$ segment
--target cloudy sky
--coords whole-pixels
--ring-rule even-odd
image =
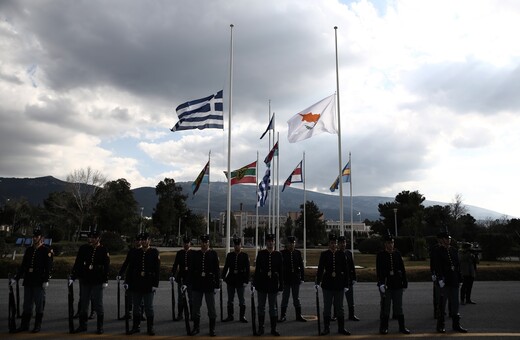
[[[110,181],[125,177],[133,187],[154,186],[166,177],[181,181],[193,181],[204,165],[211,149],[211,181],[225,181],[222,171],[227,168],[227,125],[231,23],[233,27],[233,84],[231,169],[236,169],[268,154],[267,138],[258,140],[268,123],[269,109],[276,114],[276,130],[280,135],[280,181],[284,180],[306,153],[307,189],[325,193],[338,172],[337,135],[325,133],[291,145],[287,140],[287,119],[336,91],[335,46],[335,25],[337,29],[343,164],[351,151],[354,195],[394,196],[404,190],[417,190],[428,199],[450,203],[460,193],[464,204],[490,209],[511,216],[520,217],[519,193],[520,105],[520,49],[517,34],[520,30],[520,1],[378,0],[368,1],[307,0],[47,1],[3,0],[0,4],[0,177],[37,177],[50,175],[62,179],[75,170],[90,167],[105,174]],[[225,130],[169,131],[177,120],[174,108],[185,101],[205,97],[224,88]]]

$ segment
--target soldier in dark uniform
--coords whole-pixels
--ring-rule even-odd
[[[293,304],[295,308],[296,318],[297,321],[305,322],[308,321],[301,316],[301,305],[299,297],[300,286],[304,281],[304,268],[303,259],[300,251],[295,248],[296,240],[294,236],[288,236],[287,241],[286,248],[281,251],[284,265],[283,268],[283,273],[284,287],[282,295],[280,323],[286,321],[286,314],[290,295],[292,290]]]
[[[191,263],[188,278],[188,286],[191,286],[192,292],[192,301],[193,309],[192,313],[194,325],[191,336],[200,333],[200,310],[202,303],[202,299],[204,296],[207,305],[209,321],[209,332],[210,336],[215,336],[216,315],[215,300],[215,294],[220,290],[220,274],[219,261],[217,253],[209,247],[209,235],[205,234],[200,236],[201,245],[201,249],[197,251],[193,251],[191,255]]]
[[[170,282],[177,281],[177,288],[178,296],[180,297],[182,293],[182,286],[187,284],[187,278],[189,270],[189,256],[191,252],[191,241],[189,237],[185,236],[183,238],[183,249],[179,250],[176,254],[174,262],[171,271]],[[183,301],[179,298],[177,302],[178,306],[178,314],[176,320],[183,320]],[[192,310],[192,306],[191,287],[187,285],[187,292],[189,303],[190,312]]]
[[[80,297],[79,326],[75,331],[75,333],[87,331],[88,310],[91,300],[97,315],[97,334],[101,334],[104,332],[103,327],[104,320],[103,291],[108,285],[108,276],[110,260],[108,250],[100,242],[100,231],[91,231],[88,236],[88,244],[83,245],[79,248],[73,268],[69,284],[72,284],[77,277],[80,282]]]
[[[134,241],[134,247],[130,248],[120,269],[116,278],[118,281],[123,280],[125,281],[127,277],[127,270],[131,259],[135,256],[135,252],[142,247],[141,245],[140,234],[136,234]],[[132,310],[132,306],[130,303],[129,310],[129,314]],[[125,315],[125,317],[131,318],[130,314],[129,316]],[[141,318],[143,321],[144,317],[142,314]],[[141,312],[144,313],[144,307]]]
[[[436,283],[439,287],[438,302],[437,331],[441,333],[445,333],[445,327],[444,312],[447,299],[450,304],[450,311],[452,318],[452,329],[463,334],[468,331],[460,326],[459,301],[460,269],[460,263],[457,249],[450,245],[451,238],[447,232],[443,232],[439,235],[441,240],[441,246],[437,247],[432,254],[432,265],[436,275]]]
[[[328,250],[322,252],[320,256],[316,278],[316,290],[320,286],[322,287],[324,308],[323,308],[324,329],[320,335],[326,335],[330,333],[331,309],[333,304],[338,319],[338,334],[351,335],[344,327],[344,313],[343,306],[344,294],[348,289],[349,271],[347,264],[345,253],[337,249],[337,236],[334,234],[329,234],[329,246]]]
[[[234,296],[236,290],[239,302],[240,314],[239,318],[240,322],[246,323],[248,322],[245,316],[246,305],[245,304],[244,291],[249,281],[250,273],[250,262],[249,257],[246,253],[242,251],[241,242],[241,238],[237,237],[233,237],[234,251],[227,254],[225,264],[222,272],[222,276],[227,285],[227,294],[228,298],[227,307],[228,314],[227,318],[223,320],[225,322],[234,321]]]
[[[23,259],[16,276],[10,283],[12,285],[21,278],[23,278],[24,294],[23,312],[20,327],[15,330],[15,332],[28,331],[33,308],[35,306],[35,321],[32,333],[40,332],[43,316],[45,297],[45,290],[48,286],[52,271],[53,259],[53,253],[51,249],[43,244],[43,235],[41,230],[38,228],[33,231],[32,245],[26,249]]]
[[[266,234],[266,248],[258,252],[256,260],[256,264],[253,282],[253,292],[257,289],[258,303],[257,311],[259,324],[258,335],[264,334],[265,310],[266,300],[269,300],[269,310],[271,329],[271,335],[280,336],[280,334],[276,329],[278,316],[277,311],[277,300],[278,292],[283,290],[283,258],[279,251],[274,250],[274,234]]]
[[[437,243],[432,245],[429,252],[430,258],[430,266],[431,276],[433,284],[433,298],[434,314],[434,318],[436,319],[438,315],[438,308],[437,304],[438,300],[439,288],[437,282],[437,278],[433,265],[433,260],[434,256],[433,255],[436,251],[437,247],[441,246],[442,242],[442,233],[438,233],[440,234],[437,234]]]
[[[355,307],[354,300],[353,288],[357,281],[355,266],[352,253],[350,250],[346,249],[346,245],[347,241],[345,236],[338,236],[338,244],[339,250],[344,252],[346,256],[347,260],[347,266],[349,271],[348,290],[345,294],[348,306],[349,314],[349,320],[354,321],[361,321],[356,316],[354,310]]]
[[[141,304],[144,304],[147,324],[147,335],[155,335],[154,324],[154,313],[153,304],[154,296],[159,284],[160,268],[160,258],[158,250],[150,246],[150,235],[147,233],[140,234],[141,246],[134,254],[130,260],[127,271],[128,273],[126,283],[132,295],[133,311],[133,326],[129,333],[132,334],[140,332],[141,314]]]
[[[407,278],[403,260],[400,252],[394,249],[394,240],[389,231],[384,237],[384,249],[377,254],[376,261],[376,265],[377,283],[381,298],[380,327],[380,334],[388,334],[388,328],[391,304],[393,308],[393,314],[397,317],[399,324],[399,331],[404,334],[410,334],[410,332],[405,326],[404,315],[402,305],[402,300],[403,292],[408,286]]]

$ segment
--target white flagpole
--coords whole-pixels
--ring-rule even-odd
[[[211,156],[211,150],[209,151],[208,160],[208,168],[209,166],[208,173],[208,193],[207,212],[207,233],[209,236],[210,230],[210,182],[211,184],[210,178],[211,162],[210,164]]]
[[[257,185],[256,186],[256,218],[255,237],[255,262],[258,252],[258,225],[259,223],[258,210],[259,201],[258,194],[258,152],[257,150],[257,164],[256,181]]]
[[[279,161],[280,145],[278,144],[278,148],[277,152],[278,154],[276,157],[276,227],[277,233],[276,237],[277,241],[277,245],[276,250],[280,250],[280,204],[279,199],[280,195],[279,186]],[[277,143],[280,143],[279,142],[279,131],[277,134]],[[273,159],[274,161],[274,157],[273,155]]]
[[[226,224],[226,231],[225,235],[226,239],[226,254],[230,252],[230,243],[231,205],[231,165],[230,167],[231,159],[231,128],[232,106],[232,99],[233,67],[233,29],[234,25],[232,23],[230,26],[230,53],[229,86],[229,93],[228,134],[228,156],[227,163],[228,185],[227,209]]]
[[[304,267],[306,266],[307,262],[307,258],[306,237],[306,189],[305,168],[305,152],[303,152],[302,167],[302,174],[301,174],[303,182],[303,189],[304,193],[303,198],[303,214],[304,212],[303,221],[303,236],[304,256]]]
[[[271,215],[271,211],[272,203],[271,204],[272,199],[273,198],[269,199],[268,200],[268,233],[272,233]],[[268,152],[270,152],[271,148],[271,130],[269,130]],[[271,114],[271,100],[269,100],[269,109],[268,116],[270,122]],[[271,191],[271,183],[270,179],[268,184],[267,191],[267,192]],[[273,140],[274,138],[274,128],[273,130]]]
[[[335,45],[336,67],[336,79],[337,91],[336,89],[337,95],[337,106],[338,128],[338,153],[339,175],[339,183],[340,209],[340,235],[344,236],[344,230],[343,201],[343,197],[342,174],[342,158],[341,153],[342,155],[341,144],[341,123],[340,116],[341,118],[340,109],[339,81],[338,59],[337,36],[337,26],[334,27],[335,33]]]
[[[351,227],[351,251],[353,259],[354,257],[354,246],[353,235],[354,237],[353,228],[353,205],[352,186],[352,167],[351,158],[351,154],[349,151],[350,174],[350,207]]]

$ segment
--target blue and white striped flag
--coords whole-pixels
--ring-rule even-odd
[[[259,207],[261,207],[265,206],[265,203],[267,199],[269,190],[270,190],[270,168],[267,168],[264,176],[262,180],[259,184],[258,198],[258,202],[257,203]]]
[[[178,106],[176,110],[179,120],[171,130],[172,132],[181,130],[200,129],[212,128],[223,129],[223,89],[216,94],[200,99],[189,101]]]

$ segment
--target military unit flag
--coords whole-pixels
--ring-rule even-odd
[[[350,160],[343,169],[342,172],[342,182],[345,183],[350,182],[351,171],[350,164]],[[339,177],[337,177],[330,187],[330,191],[333,192],[339,187]]]
[[[291,174],[286,180],[283,185],[282,192],[284,191],[286,187],[291,185],[293,183],[302,183],[303,181],[302,165],[303,161],[300,161],[300,162],[296,167]]]
[[[257,163],[256,161],[254,162],[249,164],[237,170],[231,172],[231,185],[239,184],[256,183],[256,169]],[[227,171],[224,171],[224,172],[227,178]]]
[[[181,130],[200,129],[212,128],[223,129],[223,89],[216,94],[200,99],[189,101],[178,106],[176,110],[179,120],[171,130],[172,132]]]
[[[278,155],[278,143],[277,141],[271,150],[266,157],[265,156],[264,162],[269,168],[270,164],[270,163],[273,157]]]
[[[196,192],[197,192],[199,188],[201,183],[209,183],[209,170],[210,164],[209,160],[203,169],[192,184],[192,191],[194,196]]]
[[[292,143],[307,139],[315,135],[325,132],[336,134],[338,133],[337,122],[335,114],[335,94],[334,94],[298,113],[290,119],[288,121],[288,141]]]

